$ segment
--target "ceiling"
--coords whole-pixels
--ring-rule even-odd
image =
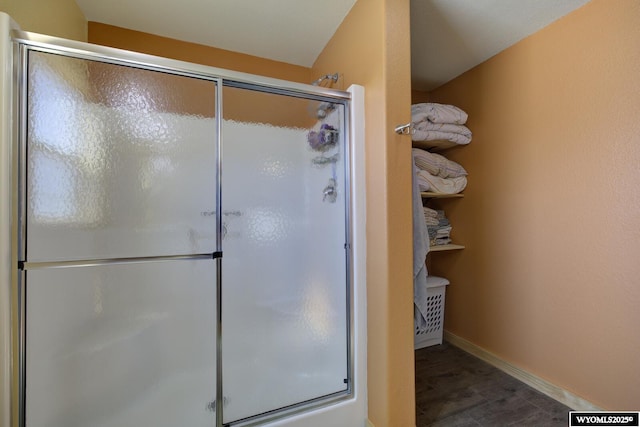
[[[411,26],[412,88],[427,91],[437,87],[477,65],[584,4],[590,0],[411,0]]]
[[[347,14],[357,0],[75,0],[88,21],[98,22],[247,54],[307,67],[311,67]]]
[[[75,0],[88,20],[215,47],[307,67],[311,66],[357,0],[179,0]],[[589,0],[411,0],[411,27],[412,85],[415,89],[429,90],[439,86],[587,2]]]

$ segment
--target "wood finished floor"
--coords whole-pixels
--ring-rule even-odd
[[[441,345],[424,348],[416,351],[416,427],[436,426],[441,427],[499,427],[506,426],[529,427],[567,427],[569,408],[475,357],[445,342]]]

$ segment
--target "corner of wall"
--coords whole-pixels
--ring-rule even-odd
[[[23,30],[33,32],[64,38],[86,42],[88,38],[88,27],[87,20],[75,0],[44,1],[34,0],[5,0],[0,5],[0,9],[10,15],[20,26]]]
[[[421,103],[425,103],[430,101],[430,97],[429,93],[424,91],[412,89],[411,94],[411,100],[412,104]]]

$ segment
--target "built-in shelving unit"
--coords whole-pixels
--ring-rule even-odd
[[[461,193],[449,194],[430,191],[422,191],[420,200],[414,200],[414,202],[435,211],[424,210],[426,227],[431,236],[427,238],[430,244],[424,260],[427,270],[426,291],[420,291],[428,297],[428,307],[420,295],[415,300],[416,313],[414,347],[418,349],[427,346],[442,343],[441,332],[444,328],[444,316],[437,317],[444,314],[445,293],[449,280],[444,277],[437,277],[430,274],[432,266],[453,257],[464,256],[464,246],[451,241],[454,224],[449,221],[446,210],[463,207],[456,202],[466,196]],[[438,152],[438,155],[429,155],[412,149],[414,173],[418,169],[423,169],[414,179],[419,187],[431,190],[437,189],[452,191],[457,185],[441,185],[435,180],[431,180],[428,175],[424,175],[422,171],[442,178],[466,175],[464,168],[452,161],[446,160],[447,156],[441,153],[445,150],[465,146],[448,140],[430,140],[426,141],[412,140],[412,148],[431,152]],[[462,112],[456,119],[449,117],[444,121],[457,122],[466,113]],[[439,268],[433,268],[439,274],[447,275],[447,268]],[[416,132],[412,136],[423,137],[430,137],[437,134],[423,135]],[[451,136],[452,139],[461,140],[461,138]],[[437,299],[442,304],[432,303]],[[437,128],[444,128],[444,126],[433,126]],[[458,180],[450,184],[459,184]],[[439,108],[434,105],[428,108]],[[428,117],[424,122],[432,120]],[[441,121],[439,116],[435,121]],[[448,242],[448,244],[434,244]],[[426,252],[422,251],[420,257]],[[416,285],[421,285],[416,280]],[[415,120],[421,119],[411,117]]]
[[[465,194],[461,193],[449,194],[445,193],[425,192],[421,192],[422,199],[442,199],[463,198]],[[451,251],[456,250],[460,250],[465,249],[465,246],[456,244],[448,244],[444,245],[435,245],[430,247],[430,252]],[[414,140],[414,146],[417,144]]]

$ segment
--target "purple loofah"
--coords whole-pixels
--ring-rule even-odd
[[[310,131],[308,134],[308,142],[310,146],[313,150],[320,151],[324,151],[331,147],[337,140],[337,130],[330,125],[326,124],[322,124],[319,131]]]

